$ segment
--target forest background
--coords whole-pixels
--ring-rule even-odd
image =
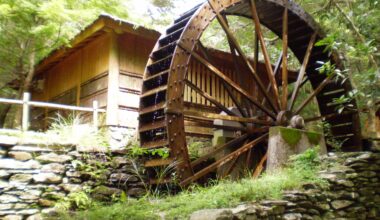
[[[34,70],[35,65],[56,48],[69,45],[69,40],[104,12],[123,19],[161,31],[172,22],[174,18],[202,1],[170,0],[51,0],[0,0],[0,97],[20,99],[23,93],[31,89]],[[343,103],[349,99],[356,98],[360,109],[366,109],[367,113],[365,116],[369,127],[374,120],[376,109],[380,101],[380,25],[380,0],[295,0],[320,24],[327,37],[318,43],[339,52],[343,59],[345,68],[344,74],[352,81],[355,88],[352,92],[336,101]],[[0,127],[3,127],[6,121],[11,126],[17,126],[20,117],[11,105],[1,105],[0,106]],[[217,33],[210,40],[215,45],[222,47],[225,42]],[[242,35],[251,36],[248,29]]]

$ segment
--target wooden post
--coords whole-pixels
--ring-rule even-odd
[[[118,99],[119,97],[119,57],[117,37],[116,33],[110,30],[109,35],[110,43],[109,58],[108,83],[107,104],[106,121],[106,125],[112,125],[117,126],[119,123],[118,113],[119,105]]]
[[[98,131],[98,125],[99,127],[98,120],[98,111],[99,113],[98,108],[99,110],[98,102],[99,101],[95,100],[93,102],[93,125],[96,131],[97,129]]]
[[[30,98],[30,93],[26,92],[23,95],[23,104],[22,121],[22,131],[27,131],[29,126],[29,120],[30,108],[29,104]]]

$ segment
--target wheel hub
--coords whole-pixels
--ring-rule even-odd
[[[303,117],[299,115],[293,115],[293,113],[289,111],[280,111],[277,116],[276,121],[276,125],[281,126],[288,126],[292,128],[303,129],[305,125]]]

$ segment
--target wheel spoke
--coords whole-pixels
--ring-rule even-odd
[[[228,27],[225,20],[224,19],[220,13],[214,8],[213,4],[209,0],[209,4],[211,8],[212,8],[216,15],[216,17],[223,30],[224,30],[226,34],[228,39],[230,39],[234,46],[236,50],[242,58],[242,59],[250,71],[250,72],[253,76],[254,80],[256,81],[259,86],[260,89],[264,95],[266,99],[268,99],[269,103],[271,107],[275,112],[276,114],[278,111],[278,107],[277,109],[278,103],[276,105],[272,98],[266,93],[265,92],[265,88],[263,83],[252,66],[248,59],[245,55],[240,46],[237,40],[232,33],[232,32]]]
[[[212,164],[199,171],[192,176],[189,177],[181,182],[181,185],[186,185],[194,181],[195,181],[201,177],[212,171],[226,163],[241,155],[242,154],[255,146],[259,143],[266,139],[268,135],[268,133],[267,133],[263,135],[236,150],[231,153],[224,156],[220,159]]]
[[[195,119],[214,120],[218,119],[221,120],[231,121],[248,123],[252,123],[262,125],[273,125],[273,122],[261,120],[253,118],[248,118],[233,116],[228,115],[224,115],[213,113],[197,111],[188,110],[184,110],[183,112],[185,116],[186,117]],[[167,110],[167,112],[170,112],[170,110]]]
[[[259,39],[259,40],[264,58],[266,68],[268,77],[271,83],[274,96],[275,100],[279,101],[279,95],[278,88],[271,64],[270,60],[265,43],[263,35],[261,30],[260,21],[257,13],[256,6],[254,0],[250,0],[251,6],[252,18],[255,25],[255,30]],[[278,102],[275,103],[279,106],[280,106]]]
[[[255,37],[254,42],[255,40],[254,51],[254,66],[253,66],[256,71],[257,71],[258,62],[259,58],[259,41],[257,33],[256,32],[254,33]]]
[[[234,89],[244,96],[257,107],[259,108],[269,116],[273,119],[277,118],[276,117],[275,114],[268,109],[256,100],[254,96],[250,95],[247,91],[243,89],[229,78],[217,68],[211,64],[206,60],[196,53],[192,51],[187,48],[182,43],[178,43],[178,44],[182,49],[191,54],[193,58],[194,58],[204,65],[211,71],[220,78],[228,84]]]
[[[331,78],[337,73],[335,72],[333,72],[325,78],[319,86],[314,90],[312,94],[310,94],[307,98],[297,109],[294,113],[295,114],[299,114],[303,109],[315,96],[319,94],[324,87],[329,83]]]
[[[237,99],[231,90],[231,89],[223,80],[222,83],[228,94],[231,98],[233,102],[238,109],[241,115],[245,116],[243,117],[248,117],[245,113]],[[200,50],[205,57],[207,59],[211,62],[209,63],[216,64],[214,63],[212,58],[209,54],[205,47],[204,47],[200,41],[198,43]]]
[[[282,62],[283,56],[283,52],[281,52],[279,57],[276,63],[275,69],[274,71],[275,77],[278,73]],[[266,92],[269,93],[270,91],[271,85],[268,85],[266,89]],[[264,106],[266,102],[265,101],[267,100],[263,99],[262,103]]]
[[[309,61],[310,55],[312,51],[317,34],[315,33],[314,33],[311,38],[305,54],[303,62],[299,72],[298,77],[296,82],[295,87],[293,91],[292,96],[290,101],[288,110],[292,110],[294,106],[295,101],[298,95],[300,89],[304,82],[303,82],[307,66]]]
[[[265,161],[266,163],[267,157],[267,151],[264,156],[261,159],[254,172],[252,176],[254,177],[252,178],[256,178],[262,173],[264,166]]]
[[[305,123],[307,123],[319,120],[324,120],[333,118],[338,117],[344,115],[356,113],[359,111],[350,110],[352,111],[345,111],[341,113],[333,113],[325,115],[312,117],[304,119]]]
[[[288,11],[287,0],[284,1],[286,1],[285,6],[283,17],[283,24],[282,43],[283,43],[282,48],[283,53],[282,66],[282,92],[281,109],[286,111],[287,107],[288,95],[288,58],[287,60],[288,50]]]
[[[204,155],[192,162],[191,161],[191,166],[194,167],[201,163],[202,162],[214,156],[219,152],[227,148],[229,148],[238,144],[239,144],[248,138],[248,134],[243,134],[243,135],[232,140],[222,145],[216,146],[214,150]]]
[[[245,69],[239,65],[239,60],[237,56],[235,50],[235,46],[234,48],[233,44],[229,38],[228,37],[228,42],[230,50],[233,60],[235,71],[238,75],[241,75],[240,70],[241,70]],[[234,96],[230,88],[224,83],[223,85],[225,86],[228,93],[235,103],[238,103],[238,101]],[[239,109],[244,117],[248,117],[248,116],[244,110],[243,111],[242,107],[238,106]],[[248,110],[248,106],[245,99],[243,99],[242,102],[246,105],[246,109]],[[228,21],[225,15],[223,15],[224,20],[225,19],[227,26],[229,26]],[[242,84],[242,77],[239,77],[239,83]]]
[[[216,106],[223,111],[229,115],[234,116],[240,117],[241,116],[231,111],[226,107],[218,101],[213,97],[207,93],[203,91],[194,84],[188,80],[185,80],[185,83],[199,94]]]

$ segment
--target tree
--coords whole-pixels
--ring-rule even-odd
[[[0,0],[0,95],[15,98],[21,98],[22,93],[31,89],[34,72],[34,68],[37,63],[50,52],[57,47],[68,44],[69,40],[77,33],[97,17],[101,13],[109,13],[124,18],[128,17],[126,6],[127,1],[110,0],[106,1],[100,0],[52,0],[48,1],[42,0]],[[2,107],[0,115],[0,127],[4,124],[6,114],[9,110],[9,106]],[[15,122],[19,121],[17,110],[16,112]]]

